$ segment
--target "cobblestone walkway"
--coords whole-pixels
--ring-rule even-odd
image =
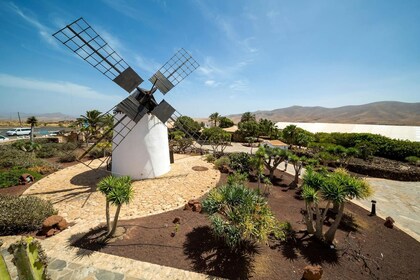
[[[92,171],[81,163],[50,175],[36,183],[27,190],[23,195],[35,195],[51,201],[58,210],[60,215],[66,218],[68,222],[75,222],[73,226],[57,235],[41,241],[43,248],[50,259],[48,270],[53,279],[84,279],[89,280],[126,279],[214,279],[206,275],[134,260],[97,252],[76,248],[70,245],[78,234],[85,233],[105,220],[105,197],[95,190],[97,182],[108,174]],[[207,163],[200,156],[188,157],[177,155],[169,173],[158,178],[139,181],[132,183],[135,193],[133,201],[128,205],[121,208],[120,219],[131,219],[168,211],[181,207],[190,199],[199,198],[210,190],[215,187],[220,178],[220,172],[214,169],[212,164]],[[3,249],[20,237],[12,236],[3,238],[4,244]],[[207,171],[195,171],[191,169],[195,166],[208,167]]]

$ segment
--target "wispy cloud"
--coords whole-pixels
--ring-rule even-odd
[[[36,90],[44,91],[59,94],[63,94],[77,97],[90,99],[111,100],[117,100],[121,97],[106,95],[98,92],[89,87],[69,82],[63,81],[46,81],[40,80],[24,77],[15,76],[7,74],[0,74],[0,86],[11,88],[20,89],[25,89],[33,91]]]
[[[214,81],[216,80],[207,80],[204,82],[206,86],[213,87],[217,87],[222,84],[219,82]]]
[[[134,57],[135,66],[147,72],[146,74],[151,75],[155,73],[161,66],[161,65],[152,59],[148,59],[138,54],[137,53]]]
[[[139,18],[138,11],[124,0],[103,0],[104,3],[113,9],[131,18],[138,20]]]
[[[41,37],[49,44],[53,46],[57,46],[55,39],[51,36],[52,32],[49,28],[39,22],[36,18],[31,16],[26,13],[25,13],[16,5],[12,2],[13,3],[9,3],[9,5],[13,12],[14,12],[27,22],[29,24],[33,27],[37,29]]]
[[[248,88],[249,82],[246,80],[236,80],[228,87],[232,90],[237,91],[246,91]]]

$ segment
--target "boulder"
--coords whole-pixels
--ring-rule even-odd
[[[184,207],[184,210],[192,210],[193,205],[189,205],[187,202]]]
[[[199,204],[194,204],[193,209],[191,209],[195,212],[199,212],[199,214],[202,210],[202,208],[201,203],[197,203]]]
[[[304,268],[304,273],[302,279],[309,280],[317,280],[321,279],[323,272],[323,270],[321,266],[319,265],[314,265],[316,266],[310,265],[309,265]]]
[[[46,235],[46,237],[49,237],[67,228],[68,224],[66,220],[62,217],[57,215],[53,215],[47,218],[46,218],[42,224],[41,233],[42,235]]]
[[[385,221],[384,225],[387,227],[392,229],[393,227],[393,225],[395,222],[392,217],[388,216]]]
[[[68,224],[66,220],[64,218],[57,224],[57,228],[61,231],[68,228]]]
[[[43,223],[42,222],[42,227],[45,228],[52,228],[54,226],[59,224],[63,219],[64,218],[58,215],[53,215],[45,219]]]
[[[200,202],[198,200],[194,199],[190,200],[189,199],[188,203],[191,207],[195,204],[199,204]]]

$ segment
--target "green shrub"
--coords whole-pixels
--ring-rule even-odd
[[[14,186],[19,184],[19,178],[22,174],[26,173],[30,174],[35,178],[33,179],[38,180],[42,178],[42,175],[36,172],[26,169],[19,169],[15,168],[10,170],[6,171],[0,173],[0,188],[4,188]]]
[[[23,233],[40,229],[43,221],[49,216],[56,214],[52,204],[48,201],[39,198],[34,196],[26,196],[22,197],[12,196],[4,196],[0,195],[0,236],[9,235],[17,235]]]
[[[90,158],[95,159],[100,158],[111,155],[111,149],[105,148],[94,147],[88,154]]]
[[[420,165],[420,157],[414,156],[408,156],[410,157],[406,157],[405,160],[410,163],[412,164],[419,165]]]
[[[239,153],[233,153],[229,155],[230,163],[230,167],[237,172],[242,173],[249,173],[251,169],[251,156],[247,153],[241,152]]]
[[[38,151],[36,152],[36,156],[40,158],[50,158],[54,157],[58,155],[58,150],[54,148],[49,147],[47,146],[48,147],[43,147]]]
[[[0,145],[0,168],[7,168],[16,167],[27,168],[43,164],[41,160],[36,158],[35,154],[26,152],[19,149],[15,148],[11,145]]]
[[[206,154],[205,156],[205,160],[210,163],[213,163],[216,159],[214,155],[212,154]]]
[[[227,185],[231,186],[234,185],[240,185],[244,184],[247,180],[248,179],[248,175],[244,173],[235,172],[227,177]]]
[[[66,143],[58,144],[60,145],[59,148],[61,151],[71,151],[75,150],[78,146],[77,143],[73,143],[70,142]]]
[[[225,186],[212,190],[203,202],[203,209],[209,216],[215,236],[224,241],[229,248],[233,249],[240,248],[246,241],[266,241],[269,235],[274,234],[275,238],[286,239],[286,229],[291,228],[288,223],[280,223],[274,216],[265,199],[256,190],[252,190],[242,185],[233,185],[231,186]]]
[[[228,156],[223,156],[214,161],[214,164],[216,168],[220,170],[222,168],[226,166],[229,166],[230,165],[230,161]]]
[[[77,158],[75,154],[71,152],[72,153],[65,153],[60,156],[59,161],[60,162],[62,163],[73,162],[77,160]]]

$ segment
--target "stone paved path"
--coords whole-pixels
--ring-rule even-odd
[[[377,201],[376,205],[377,215],[384,219],[388,216],[391,216],[395,221],[396,226],[420,242],[420,182],[407,182],[397,181],[375,178],[367,178],[374,191],[372,197],[367,200],[353,200],[352,202],[364,208],[369,211],[371,210],[371,200],[375,200]]]
[[[95,188],[96,184],[105,174],[90,170],[81,163],[50,175],[36,183],[27,190],[23,195],[35,195],[51,201],[62,216],[75,225],[55,236],[41,241],[42,246],[51,260],[49,268],[52,279],[96,279],[100,280],[115,279],[133,280],[138,279],[213,279],[206,275],[134,260],[97,252],[76,248],[70,245],[79,234],[85,233],[105,220],[105,199]],[[220,172],[214,169],[212,164],[207,163],[200,156],[188,157],[177,155],[169,173],[158,178],[134,182],[133,187],[135,191],[134,200],[127,206],[122,206],[120,219],[131,219],[172,210],[180,207],[186,203],[189,199],[198,198],[216,186],[220,178]],[[3,238],[5,245],[1,248],[6,248],[20,237],[12,236]],[[192,166],[201,166],[208,167],[207,171],[193,171]]]

